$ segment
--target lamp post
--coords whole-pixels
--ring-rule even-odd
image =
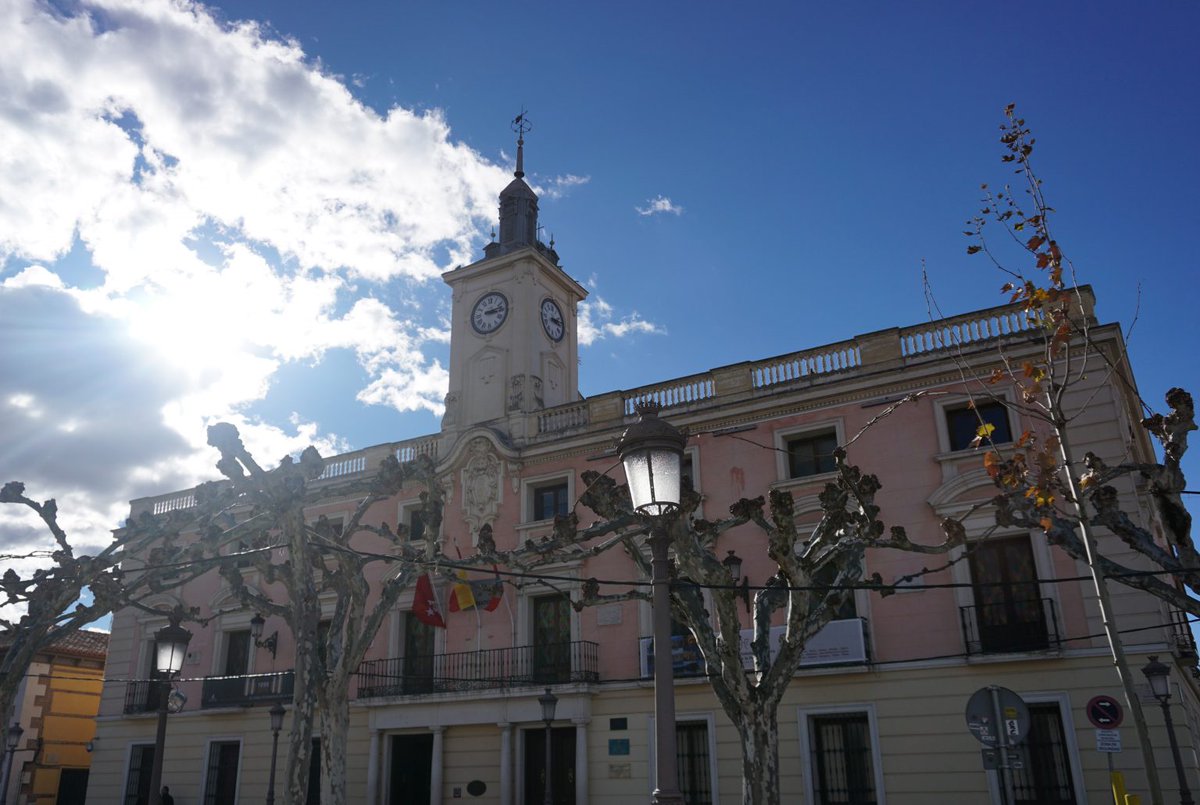
[[[14,721],[6,732],[5,741],[5,751],[3,771],[0,775],[0,805],[6,805],[7,795],[10,778],[13,757],[20,743],[24,730],[18,722]]]
[[[1158,656],[1149,656],[1148,664],[1141,669],[1148,681],[1153,695],[1159,701],[1163,714],[1180,790],[1180,805],[1193,805],[1194,801],[1187,783],[1180,752],[1168,703],[1171,696],[1169,679],[1170,667],[1158,661]]]
[[[150,787],[150,805],[161,805],[161,782],[171,678],[180,672],[192,634],[180,626],[181,612],[177,609],[170,617],[170,623],[155,633],[155,671],[159,677],[158,720]]]
[[[266,805],[275,805],[275,784],[279,733],[282,727],[285,710],[281,702],[277,702],[270,708],[269,713],[272,736],[272,752]]]
[[[538,697],[538,701],[541,707],[543,720],[545,724],[545,768],[544,805],[553,805],[552,764],[552,723],[554,719],[558,699],[548,686],[544,695]]]
[[[680,498],[681,461],[686,438],[680,431],[658,417],[661,406],[648,401],[637,406],[639,420],[625,431],[618,444],[618,452],[624,466],[634,509],[649,519],[653,592],[653,623],[656,755],[656,787],[651,801],[659,805],[684,805],[684,799],[678,788],[675,722],[674,684],[671,646],[671,616],[668,553],[670,539],[666,520],[678,510]]]

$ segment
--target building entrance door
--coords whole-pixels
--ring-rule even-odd
[[[554,805],[575,805],[575,754],[576,736],[574,727],[557,727],[552,729],[552,801]],[[545,790],[545,742],[546,732],[544,727],[524,730],[524,805],[543,805]]]
[[[413,735],[397,735],[391,737],[390,752],[388,805],[428,805],[431,800],[431,772],[433,753],[433,734],[417,734]]]

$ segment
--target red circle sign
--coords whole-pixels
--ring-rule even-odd
[[[1121,706],[1117,700],[1107,695],[1098,695],[1089,700],[1086,707],[1086,714],[1092,725],[1099,729],[1116,729],[1123,721],[1123,712]]]

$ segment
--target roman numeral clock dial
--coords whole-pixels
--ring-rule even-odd
[[[565,332],[564,318],[560,308],[554,300],[547,298],[542,303],[540,308],[542,325],[548,337],[557,342],[562,340]]]
[[[477,301],[472,311],[471,322],[473,329],[480,334],[487,335],[492,333],[499,329],[506,320],[509,309],[508,301],[503,294],[494,291],[486,294]]]

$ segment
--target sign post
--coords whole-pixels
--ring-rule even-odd
[[[1030,723],[1028,707],[1018,694],[1006,688],[992,685],[976,690],[968,702],[965,714],[968,728],[983,745],[998,750],[992,754],[984,749],[984,762],[987,769],[995,768],[999,774],[1004,801],[1010,805],[1015,802],[1011,770],[1020,767],[1020,761],[1009,750],[1023,742],[1028,734]],[[991,765],[995,757],[995,766]]]

